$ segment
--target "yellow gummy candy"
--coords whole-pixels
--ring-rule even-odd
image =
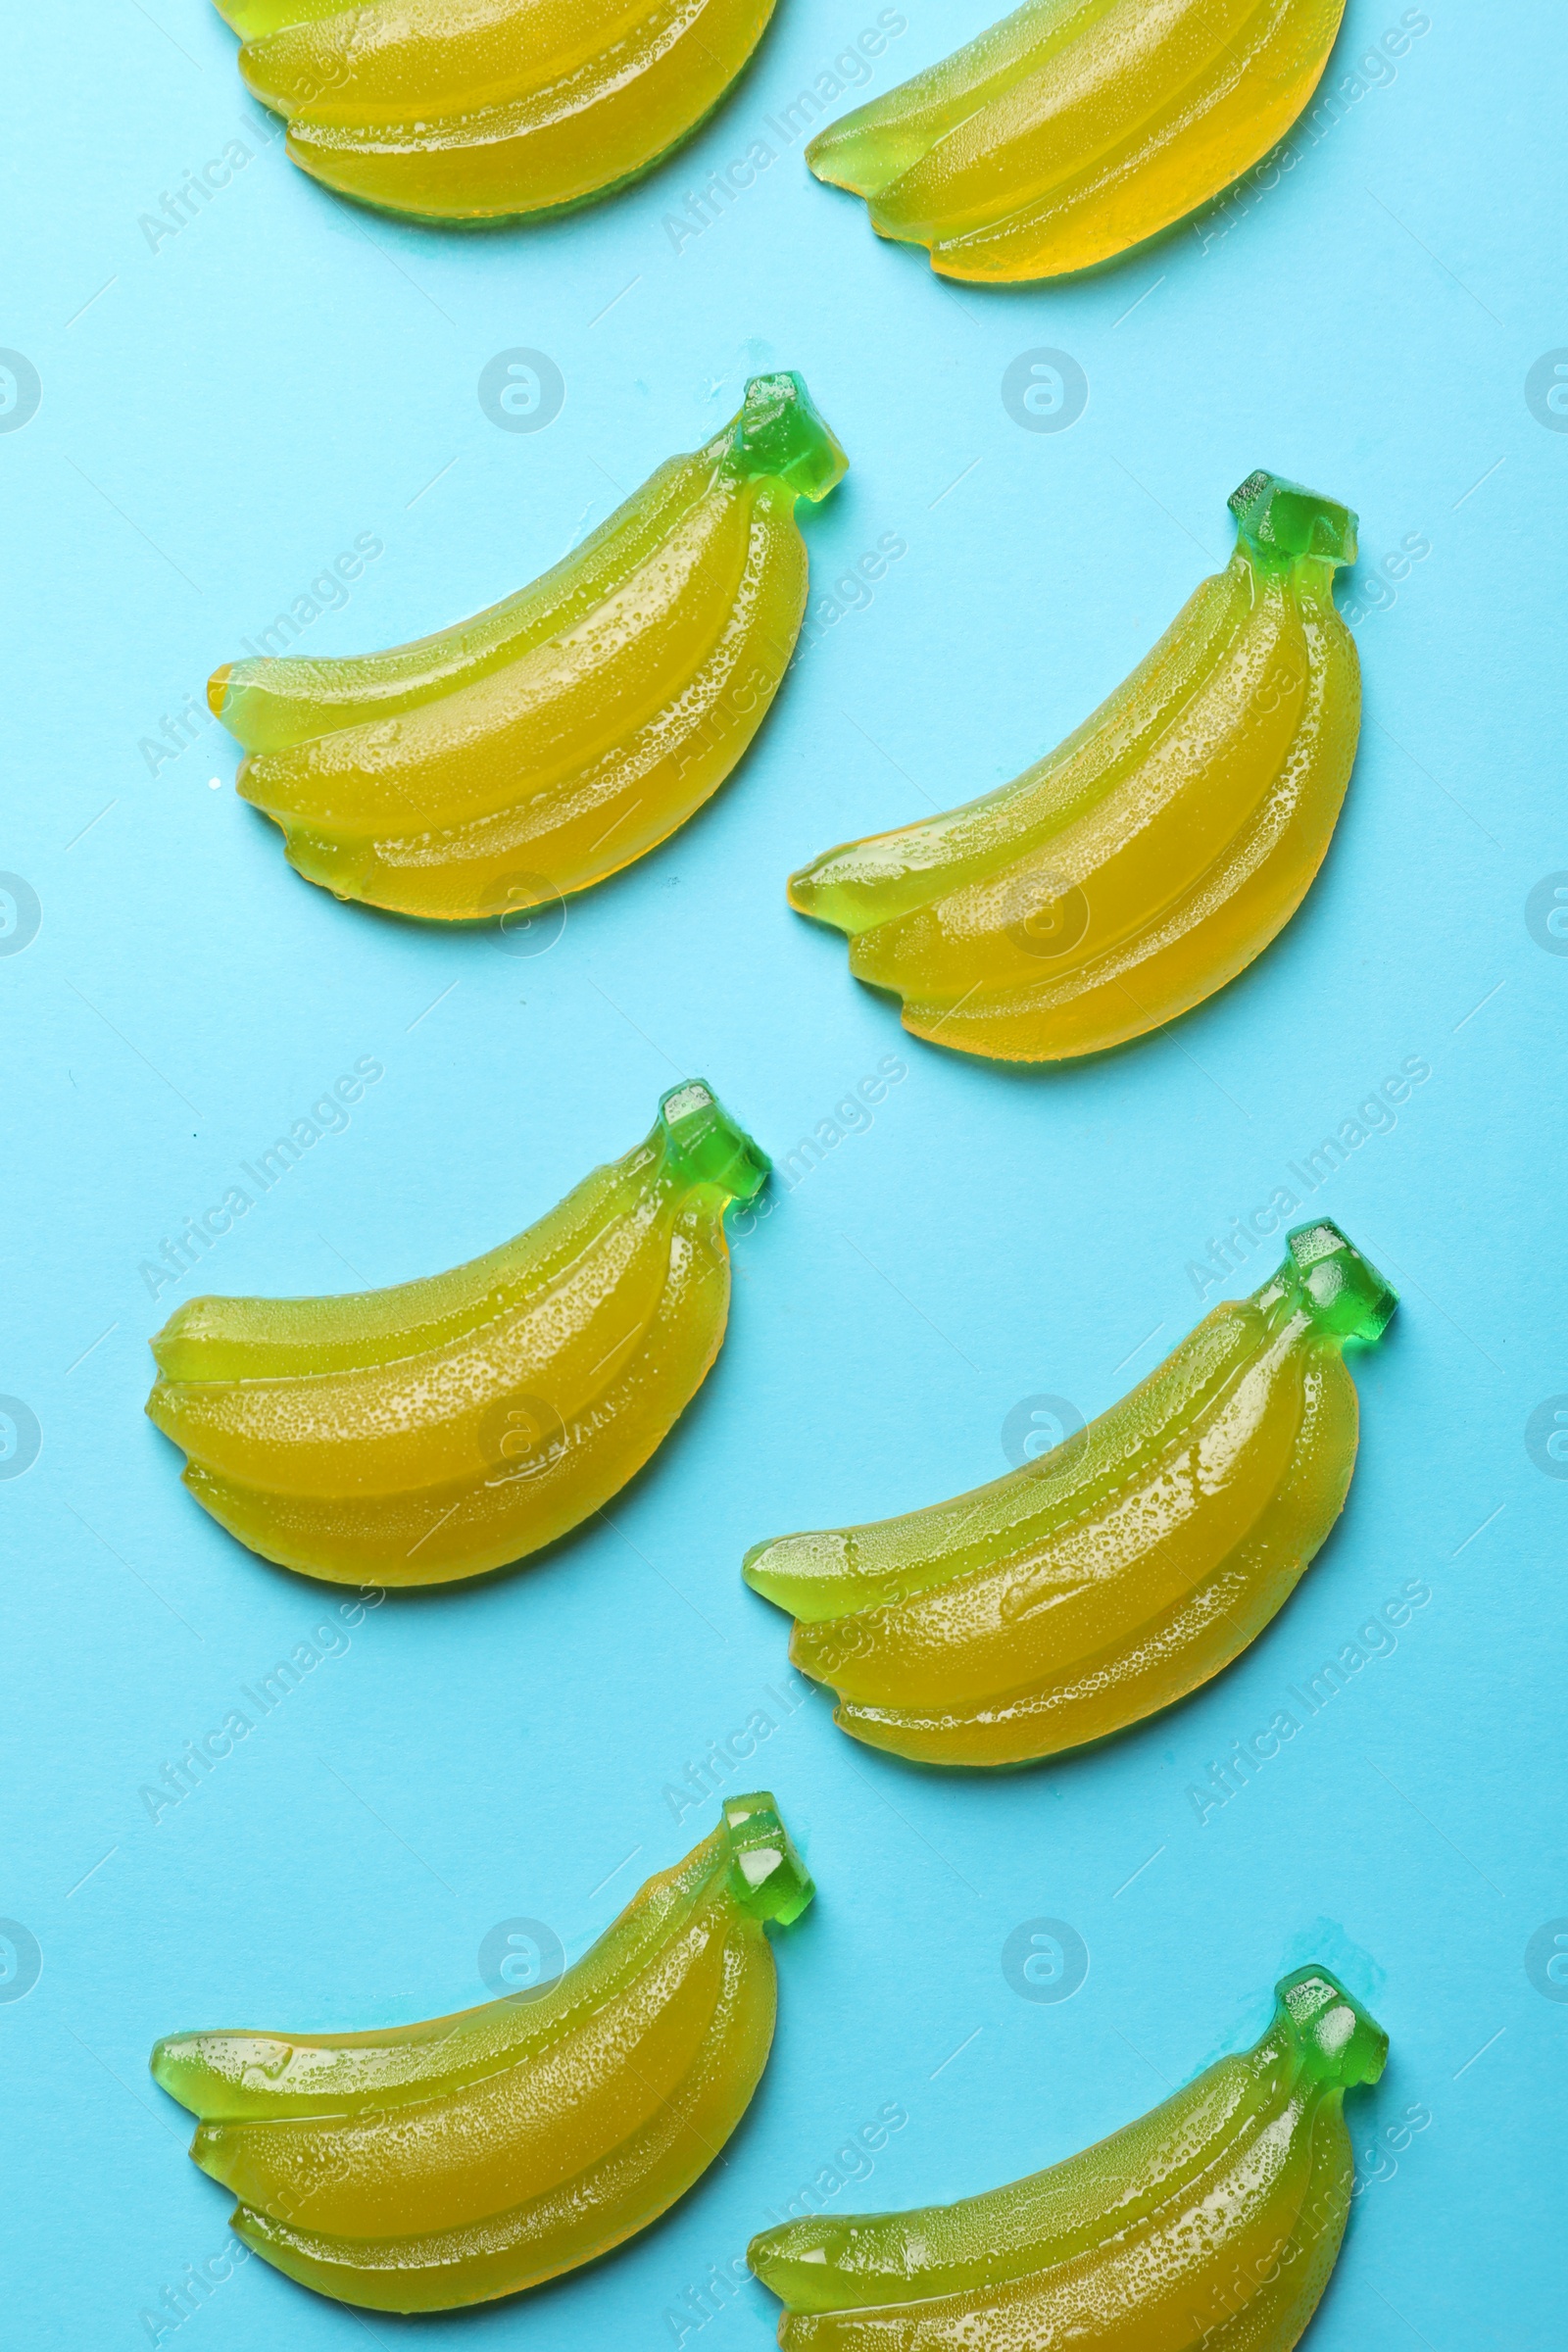
[[[769,1163],[698,1080],[667,1094],[649,1139],[621,1159],[596,1170],[539,1223],[488,1254],[441,1275],[377,1292],[298,1299],[199,1298],[177,1310],[152,1344],[161,1374],[146,1403],[150,1418],[189,1456],[183,1480],[203,1506],[243,1544],[281,1565],[331,1581],[413,1587],[473,1576],[523,1558],[600,1510],[657,1449],[706,1376],[723,1340],[730,1287],[724,1209],[761,1189]]]
[[[752,378],[740,413],[700,452],[668,462],[563,564],[500,605],[437,634],[382,654],[348,660],[254,659],[219,669],[208,688],[212,708],[248,751],[236,788],[279,825],[296,870],[335,894],[409,915],[450,920],[502,918],[558,901],[621,869],[682,825],[737,766],[766,715],[795,647],[808,594],[808,554],[794,516],[797,498],[824,499],[848,462],[794,372]]]
[[[1145,1034],[1201,1002],[1254,959],[1293,915],[1325,856],[1353,763],[1359,728],[1359,666],[1353,640],[1333,605],[1334,570],[1356,556],[1355,517],[1346,508],[1261,471],[1232,494],[1239,539],[1228,570],[1202,582],[1157,645],[1106,702],[1050,756],[1006,786],[944,814],[830,851],[789,880],[792,905],[848,935],[853,973],[903,998],[905,1027],[938,1044],[996,1058],[1047,1062],[1101,1051]]]
[[[796,1617],[791,1661],[838,1692],[835,1720],[858,1740],[924,1763],[974,1767],[1024,1763],[1111,1736],[1184,1697],[1231,1662],[1278,1612],[1334,1525],[1349,1486],[1357,1446],[1358,1397],[1342,1349],[1379,1337],[1396,1306],[1394,1290],[1329,1221],[1293,1232],[1280,1272],[1250,1299],[1218,1305],[1138,1388],[1072,1438],[989,1486],[888,1521],[782,1538],[753,1548],[743,1566],[749,1584]]]
[[[1337,2260],[1354,2187],[1354,2162],[1343,2109],[1346,2093],[1382,2077],[1389,2036],[1327,1969],[1313,1964],[1280,1981],[1271,2025],[1250,2051],[1218,2060],[1155,2109],[1096,2145],[1027,2178],[956,2202],[904,2212],[809,2218],[764,2231],[747,2249],[752,2271],[784,2302],[777,2339],[787,2352],[1293,2352],[1311,2318]]]
[[[720,103],[763,35],[775,0],[217,0],[221,12],[244,39],[239,70],[257,100],[288,120],[288,154],[299,167],[340,193],[400,214],[457,221],[556,212],[582,204],[641,175],[678,144]]]
[[[806,152],[816,176],[863,196],[881,236],[926,245],[937,272],[978,282],[1030,280],[1080,270],[1111,259],[1182,219],[1238,177],[1286,135],[1319,81],[1343,16],[1345,0],[1032,0],[947,59],[820,133]]]
[[[814,1889],[766,1792],[726,1800],[721,1827],[672,1869],[650,1880],[597,1943],[556,1982],[419,2025],[335,2035],[225,2031],[172,2034],[154,2047],[151,2069],[161,2086],[199,2118],[191,2157],[239,2200],[230,2225],[239,2240],[292,2278],[325,2295],[372,2310],[419,2312],[459,2308],[519,2291],[591,2261],[652,2223],[695,2183],[740,2122],[763,2070],[773,2034],[777,1977],[764,1924],[788,1925],[808,1907]]]

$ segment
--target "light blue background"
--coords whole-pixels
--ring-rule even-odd
[[[1529,1936],[1567,1909],[1561,1739],[1565,1485],[1526,1457],[1526,1417],[1568,1384],[1561,1305],[1562,1033],[1568,963],[1529,935],[1526,896],[1567,861],[1560,674],[1567,440],[1526,408],[1526,370],[1568,338],[1561,244],[1562,28],[1544,0],[1498,15],[1431,0],[1429,31],[1280,180],[1092,282],[1005,294],[946,287],[785,151],[727,216],[677,251],[663,221],[878,15],[872,0],[784,0],[754,71],[695,145],[629,196],[540,232],[433,234],[343,207],[291,169],[236,81],[232,36],[198,0],[14,13],[6,343],[39,370],[39,413],[0,442],[7,682],[1,863],[37,891],[42,929],[0,968],[9,1053],[2,1389],[37,1414],[41,1456],[1,1490],[8,1844],[0,1909],[38,1938],[42,1978],[0,2011],[7,2107],[8,2335],[35,2350],[146,2343],[140,2312],[224,2242],[227,2200],[183,2158],[188,2124],[144,2073],[154,2036],[191,2024],[368,2025],[479,1999],[479,1940],[517,1914],[550,1922],[572,1953],[712,1820],[662,1792],[782,1682],[786,1623],[739,1583],[741,1551],[764,1534],[912,1506],[997,1474],[1008,1409],[1039,1392],[1101,1410],[1197,1319],[1189,1263],[1410,1055],[1432,1075],[1316,1197],[1398,1282],[1405,1301],[1384,1347],[1359,1360],[1363,1457],[1343,1528],[1267,1636],[1200,1697],[1102,1754],[996,1783],[922,1776],[848,1743],[813,1698],[728,1784],[772,1785],[820,1883],[818,1906],[780,1945],[781,2032],[748,2123],[674,2216],[609,2262],[528,2301],[422,2326],[428,2344],[668,2347],[680,2300],[889,2101],[909,2121],[832,2209],[944,2198],[1021,2174],[1118,2125],[1256,2027],[1280,1968],[1314,1952],[1341,1964],[1394,2034],[1386,2082],[1353,2107],[1357,2149],[1411,2101],[1433,2122],[1361,2195],[1312,2351],[1543,2352],[1560,2342],[1565,2008],[1526,1978]],[[662,459],[713,431],[758,368],[799,367],[854,460],[846,484],[807,525],[819,589],[891,530],[908,555],[802,655],[753,758],[703,817],[626,876],[573,905],[564,937],[537,958],[342,907],[287,869],[274,832],[231,797],[232,748],[214,724],[152,774],[138,744],[362,532],[385,545],[310,651],[391,645],[505,594],[556,559]],[[230,1544],[182,1492],[176,1456],[141,1418],[149,1332],[196,1287],[279,1294],[402,1280],[488,1248],[646,1129],[659,1092],[695,1070],[779,1156],[892,1052],[908,1076],[737,1249],[731,1338],[681,1432],[600,1529],[510,1580],[381,1607],[192,1796],[152,1823],[137,1793],[337,1600]],[[1016,1075],[917,1046],[783,899],[785,873],[826,845],[973,795],[1039,756],[1121,677],[1227,546],[1226,493],[1264,464],[1354,504],[1369,570],[1413,532],[1432,552],[1357,628],[1368,691],[1361,756],[1331,858],[1299,918],[1256,968],[1177,1029],[1102,1065]],[[362,1055],[386,1075],[185,1282],[151,1299],[137,1266]],[[1245,1793],[1200,1825],[1186,1791],[1411,1577],[1432,1599]],[[207,2352],[411,2343],[413,2324],[349,2315],[250,2262],[166,2343]],[[1020,2000],[1000,1971],[1007,1934],[1040,1915],[1069,1921],[1091,1950],[1088,1983],[1064,2003]],[[518,344],[555,358],[567,397],[547,431],[500,432],[475,399],[485,362]],[[1001,405],[1003,370],[1040,345],[1073,354],[1092,391],[1070,431],[1025,432]],[[993,0],[913,0],[868,89],[887,88],[981,26]],[[192,223],[152,250],[137,218],[235,136],[255,158]],[[753,2285],[683,2340],[718,2352],[767,2343],[774,2306]],[[1402,15],[1395,0],[1351,0],[1333,83]]]

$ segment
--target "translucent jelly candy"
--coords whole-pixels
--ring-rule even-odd
[[[336,191],[386,210],[455,222],[572,209],[637,177],[686,138],[722,99],[751,57],[772,14],[773,0],[218,0],[220,11],[243,38],[239,71],[256,99],[289,121],[287,151],[297,165]]]
[[[326,1580],[410,1586],[472,1576],[519,1559],[573,1528],[609,1501],[662,1442],[711,1367],[725,1330],[730,1283],[724,1209],[760,1192],[769,1163],[699,1080],[667,1093],[650,1137],[621,1159],[594,1171],[543,1219],[514,1240],[454,1271],[377,1292],[292,1299],[198,1298],[177,1310],[152,1344],[161,1374],[146,1403],[149,1416],[189,1457],[183,1480],[203,1506],[243,1544],[277,1563]]]
[[[1308,102],[1323,72],[1344,12],[1345,0],[1032,0],[936,66],[820,132],[806,152],[815,175],[862,196],[881,236],[927,246],[934,270],[950,277],[994,282],[1039,279],[1104,263],[1177,221],[1232,182],[1280,141]]]
[[[921,1762],[987,1767],[1038,1759],[1114,1734],[1182,1698],[1227,1666],[1276,1615],[1334,1525],[1348,1488],[1357,1447],[1357,1393],[1340,1352],[1348,1341],[1375,1341],[1394,1314],[1396,1295],[1331,1222],[1296,1230],[1279,1274],[1248,1299],[1217,1305],[1142,1385],[1074,1437],[985,1488],[889,1521],[770,1541],[746,1555],[746,1581],[797,1619],[789,1655],[798,1668],[838,1691],[835,1721],[858,1740]]]
[[[1326,1968],[1308,1967],[1281,1980],[1271,2026],[1250,2051],[1221,2059],[1151,2113],[1079,2154],[1008,2185],[954,2203],[900,2213],[809,2218],[762,2232],[747,2250],[753,2272],[785,2303],[777,2340],[791,2352],[1016,2352],[1068,2346],[1083,2352],[1292,2352],[1309,2323],[1339,2255],[1353,2184],[1353,2160],[1342,2107],[1347,2090],[1379,2080],[1388,2056],[1388,2035]]]
[[[651,1879],[589,1952],[554,1983],[423,2024],[331,2036],[247,2031],[183,2033],[157,2043],[150,2064],[161,2086],[200,2119],[190,2155],[239,2200],[229,2225],[241,2241],[298,2281],[351,2305],[401,2313],[453,2309],[514,2293],[591,2261],[651,2224],[692,2187],[741,2121],[764,2067],[774,2028],[777,1980],[764,1923],[789,1924],[811,1902],[813,1886],[766,1792],[725,1801],[722,1826],[674,1868]]]
[[[1361,705],[1355,644],[1333,606],[1333,572],[1356,557],[1355,516],[1343,507],[1260,471],[1231,497],[1240,535],[1228,569],[1202,582],[1158,644],[1098,710],[1047,758],[1009,784],[953,811],[833,850],[791,877],[788,896],[797,909],[848,934],[854,974],[904,999],[904,1026],[930,1041],[996,1058],[1044,1062],[1085,1054],[1145,1035],[1204,1000],[1249,964],[1291,919],[1325,856],[1355,757]]]
[[[339,897],[436,919],[503,918],[588,887],[643,856],[688,819],[737,766],[765,716],[794,649],[808,591],[808,554],[794,517],[797,498],[825,498],[848,463],[796,373],[752,378],[740,413],[699,453],[668,462],[572,554],[529,587],[466,622],[388,653],[348,660],[254,659],[219,669],[208,688],[212,709],[247,751],[237,789],[280,826],[294,867]]]

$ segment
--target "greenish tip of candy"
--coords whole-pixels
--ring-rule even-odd
[[[192,2082],[201,2070],[199,2036],[192,2034],[179,2034],[161,2038],[154,2046],[149,2059],[150,2072],[161,2087],[181,2104],[194,2111],[194,2098],[191,2094]]]
[[[754,2276],[793,2313],[843,2310],[855,2290],[847,2282],[842,2264],[854,2254],[855,2230],[853,2218],[836,2221],[813,2217],[808,2222],[780,2224],[753,2237],[746,2248],[746,2260]]]
[[[726,1112],[705,1081],[694,1079],[668,1091],[660,1102],[660,1121],[667,1138],[667,1165],[690,1182],[713,1185],[738,1202],[748,1202],[760,1193],[772,1165],[760,1148]]]
[[[743,405],[732,430],[732,449],[744,474],[775,476],[798,495],[817,502],[826,497],[847,472],[849,461],[839,442],[813,404],[801,375],[793,370],[754,377],[747,383]]]
[[[728,1886],[736,1901],[757,1920],[787,1926],[799,1918],[814,1898],[814,1885],[786,1832],[771,1792],[761,1791],[725,1800],[722,1812],[731,1851]]]
[[[837,1531],[816,1531],[761,1541],[748,1549],[741,1564],[744,1581],[759,1594],[805,1624],[839,1618],[861,1607],[877,1606],[889,1597],[886,1581],[863,1576],[855,1563],[855,1536]],[[858,1600],[847,1596],[858,1577],[864,1588],[864,1597]]]
[[[1319,1330],[1332,1337],[1370,1343],[1380,1338],[1398,1305],[1396,1292],[1331,1220],[1326,1219],[1293,1230],[1287,1237],[1289,1254],[1279,1277],[1306,1308]]]
[[[778,1544],[779,1539],[766,1539],[749,1547],[743,1558],[741,1569],[743,1580],[763,1597],[795,1613],[790,1602],[775,1587],[770,1571],[769,1555],[774,1552]]]
[[[1375,2083],[1383,2073],[1390,2047],[1389,2035],[1327,1968],[1313,1964],[1288,1975],[1275,1986],[1276,1998],[1287,2029],[1301,2054],[1309,2073],[1346,2090],[1360,2083]]]
[[[1347,507],[1260,468],[1241,484],[1228,501],[1240,533],[1258,554],[1280,558],[1312,557],[1337,566],[1354,564],[1357,552],[1357,515]]]

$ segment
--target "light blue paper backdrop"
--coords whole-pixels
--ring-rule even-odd
[[[696,143],[630,195],[541,232],[431,234],[342,206],[296,172],[235,77],[232,37],[200,0],[105,0],[13,19],[3,401],[5,818],[7,1143],[0,1391],[20,1401],[1,1488],[6,1670],[0,2045],[7,2085],[7,2334],[33,2352],[268,2352],[415,2341],[409,2323],[351,2316],[249,2261],[176,2328],[164,2294],[225,2244],[227,2200],[184,2159],[188,2123],[144,2072],[154,2036],[192,2024],[369,2025],[480,1999],[479,1946],[501,1922],[543,1921],[572,1954],[714,1818],[668,1792],[760,1707],[778,1727],[727,1787],[772,1786],[820,1884],[817,1908],[780,1943],[781,2031],[752,2115],[695,2194],[621,2255],[529,2302],[423,2325],[420,2344],[754,2352],[775,2318],[759,2287],[710,2289],[768,2214],[808,2187],[833,2211],[944,2198],[1021,2174],[1118,2125],[1257,2027],[1281,1968],[1314,1954],[1340,1965],[1394,2035],[1386,2081],[1352,2109],[1365,2184],[1312,2351],[1544,2352],[1558,2343],[1568,1982],[1562,1766],[1564,1472],[1547,1445],[1567,1376],[1561,1239],[1565,949],[1551,877],[1568,868],[1560,712],[1566,402],[1559,14],[1352,0],[1327,83],[1340,97],[1243,196],[1098,280],[1006,294],[944,286],[765,127],[880,19],[872,0],[784,0],[754,71]],[[818,614],[755,756],[697,823],[571,914],[544,955],[370,917],[297,881],[271,829],[232,798],[233,749],[202,712],[205,677],[356,545],[380,549],[307,634],[321,654],[390,645],[501,596],[558,558],[665,456],[712,432],[758,368],[802,368],[854,468],[808,529],[818,597],[888,533],[907,552]],[[1344,1526],[1267,1636],[1197,1700],[1103,1753],[998,1783],[924,1777],[850,1744],[786,1677],[786,1622],[739,1583],[741,1551],[761,1535],[915,1505],[999,1473],[1008,1413],[1041,1395],[1099,1411],[1269,1253],[1201,1289],[1189,1267],[1336,1135],[1345,1162],[1313,1194],[1402,1288],[1396,1325],[1359,1363],[1363,1455]],[[152,1815],[141,1788],[336,1608],[338,1596],[253,1559],[199,1513],[142,1412],[149,1332],[195,1288],[281,1293],[399,1281],[485,1250],[644,1131],[662,1088],[701,1072],[777,1158],[828,1122],[844,1135],[738,1244],[730,1340],[680,1433],[601,1528],[511,1580],[371,1610],[190,1796]],[[1124,674],[1229,543],[1225,495],[1261,464],[1353,503],[1366,554],[1349,588],[1368,690],[1360,761],[1325,873],[1290,932],[1238,986],[1140,1051],[1055,1075],[1012,1074],[917,1046],[783,899],[786,872],[828,844],[975,794],[1038,757]],[[140,1266],[331,1086],[366,1060],[383,1074],[187,1278],[152,1298]],[[1235,1798],[1201,1818],[1190,1792],[1307,1677],[1355,1643],[1345,1689]],[[911,0],[860,90],[886,89],[982,25],[989,0]],[[477,396],[486,365],[516,348],[548,355],[565,397],[544,429],[499,430]],[[1075,422],[1037,431],[1003,403],[1005,370],[1034,351],[1067,354],[1089,388]],[[1021,1998],[1002,1965],[1012,1933],[1063,1921],[1090,1960],[1069,1999]],[[758,139],[775,159],[697,234],[686,199]],[[174,235],[145,227],[188,172],[229,152],[230,181]],[[891,1054],[906,1071],[867,1122],[836,1107]],[[885,2111],[906,2118],[855,2180],[837,2151]],[[1359,1631],[1414,1579],[1427,1596],[1391,1645]],[[1357,1106],[1413,1062],[1429,1073],[1375,1130]]]

